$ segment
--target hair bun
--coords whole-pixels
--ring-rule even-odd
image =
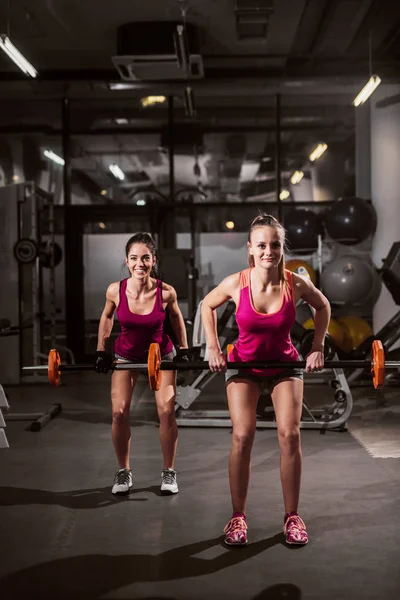
[[[267,225],[279,225],[279,223],[275,217],[269,214],[263,213],[260,214],[256,216],[253,220],[250,227],[252,228],[258,225],[262,226]]]

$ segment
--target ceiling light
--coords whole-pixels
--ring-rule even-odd
[[[64,166],[65,162],[64,159],[56,154],[51,150],[44,150],[43,155],[57,164]]]
[[[110,166],[109,164],[109,169],[114,176],[115,177],[120,180],[122,181],[125,179],[125,175],[118,165],[116,164],[111,164]]]
[[[19,176],[17,175],[13,175],[12,179],[14,183],[15,182],[18,182],[19,180]]]
[[[149,96],[141,99],[141,103],[144,108],[146,107],[153,106],[157,104],[161,104],[165,102],[167,97],[163,96]]]
[[[353,101],[353,106],[357,107],[363,104],[370,96],[382,81],[378,75],[372,75],[366,85],[362,89]]]
[[[129,122],[127,118],[116,118],[115,121],[116,124],[119,125],[127,125]]]
[[[328,147],[326,143],[319,143],[315,149],[313,150],[309,156],[310,161],[313,162],[320,158],[327,148]]]
[[[292,184],[297,184],[301,181],[304,176],[304,174],[302,171],[298,171],[298,170],[294,172],[290,180]]]
[[[12,43],[7,35],[1,33],[0,38],[0,47],[13,61],[25,74],[34,78],[39,74],[36,70],[17,49]]]
[[[106,196],[107,195],[107,191],[106,189],[102,189],[100,193],[102,196]]]
[[[227,221],[225,224],[226,228],[231,230],[234,229],[235,225],[236,224],[232,221]]]
[[[117,82],[113,83],[109,83],[108,88],[112,91],[122,91],[136,89],[138,88],[138,85],[133,83],[128,83]]]
[[[106,226],[104,222],[99,222],[98,224],[99,228],[103,230],[106,229]]]
[[[139,199],[139,201],[138,199],[136,203],[137,205],[138,206],[142,206],[146,205],[146,201],[143,199]]]
[[[290,192],[288,190],[284,189],[282,189],[279,196],[280,200],[285,200],[290,196]]]

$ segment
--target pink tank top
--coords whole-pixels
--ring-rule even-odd
[[[296,315],[294,296],[292,272],[285,270],[285,276],[289,287],[284,286],[281,293],[282,299],[281,306],[277,312],[266,314],[256,311],[253,304],[251,292],[251,280],[250,275],[252,268],[240,272],[240,292],[239,303],[236,310],[236,317],[239,333],[238,339],[228,359],[232,362],[269,361],[293,361],[298,360],[298,353],[291,341],[290,334]],[[247,372],[260,376],[269,376],[277,374],[285,369],[246,369]]]
[[[143,362],[147,360],[147,354],[150,344],[155,342],[160,345],[161,357],[173,351],[173,344],[170,338],[164,331],[164,322],[166,313],[163,307],[162,296],[162,284],[161,280],[157,280],[156,296],[154,306],[152,312],[148,314],[135,314],[129,308],[126,292],[128,278],[120,282],[119,304],[116,312],[121,329],[121,332],[115,341],[114,346],[114,352],[119,355],[127,359],[137,362]]]

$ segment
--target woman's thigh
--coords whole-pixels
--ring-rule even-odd
[[[272,391],[272,401],[274,406],[275,414],[278,430],[285,431],[295,429],[299,427],[302,413],[303,393],[304,384],[302,379],[294,377],[280,380],[276,383]]]
[[[176,393],[176,371],[162,371],[162,376],[160,389],[155,392],[155,397],[157,405],[157,410],[174,410],[175,401]]]
[[[234,432],[243,432],[254,431],[256,426],[256,411],[258,400],[260,393],[260,387],[256,382],[249,379],[242,379],[236,378],[228,381],[226,388],[229,410]]]
[[[129,410],[133,393],[138,377],[138,373],[127,369],[128,370],[115,370],[112,375],[111,382],[111,399],[113,412],[121,412]]]

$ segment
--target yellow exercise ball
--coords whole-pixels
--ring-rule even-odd
[[[310,264],[305,261],[298,259],[293,259],[286,261],[285,266],[290,271],[303,276],[307,277],[311,280],[314,285],[316,285],[316,272]]]
[[[339,323],[335,320],[331,319],[329,324],[328,331],[329,334],[334,341],[337,347],[342,350],[345,350],[346,340],[346,332],[344,326]],[[305,329],[315,329],[315,325],[314,321],[311,317],[302,324]]]
[[[350,341],[351,346],[350,350],[354,350],[358,348],[367,338],[373,335],[372,329],[368,322],[361,318],[356,316],[347,316],[338,318],[338,322],[347,330]]]

